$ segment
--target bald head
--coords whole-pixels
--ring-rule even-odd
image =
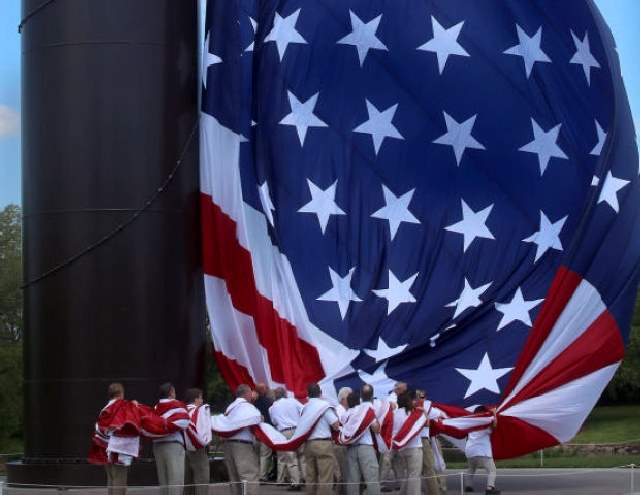
[[[267,391],[268,393],[268,388],[266,384],[261,382],[259,383],[257,383],[255,387],[255,391],[261,396],[266,395]]]
[[[374,391],[373,387],[369,384],[366,384],[362,386],[360,396],[361,394],[361,400],[364,402],[372,402],[373,400],[374,395]]]

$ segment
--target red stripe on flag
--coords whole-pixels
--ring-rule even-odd
[[[214,351],[213,355],[216,361],[217,366],[223,378],[232,391],[232,392],[241,384],[246,384],[254,388],[255,384],[251,376],[246,368],[238,363],[234,360],[229,358],[219,351]]]
[[[616,322],[609,311],[604,311],[588,328],[585,332],[560,353],[556,358],[527,384],[515,397],[501,408],[505,409],[514,404],[540,395],[579,378],[620,361],[624,355],[624,343]]]
[[[553,446],[558,444],[558,440],[553,436],[539,428],[515,417],[499,415],[497,426],[491,435],[492,452],[495,459],[506,459],[520,456],[534,451]]]
[[[508,385],[501,396],[506,398],[516,385],[548,336],[557,320],[569,301],[574,292],[582,280],[580,276],[564,267],[560,267],[557,272],[540,311],[523,349],[518,359],[515,369],[511,375]]]
[[[299,338],[295,326],[280,316],[271,301],[258,292],[254,279],[251,253],[239,244],[236,234],[237,224],[217,206],[207,194],[201,194],[201,218],[203,233],[203,268],[205,273],[225,280],[234,308],[253,318],[258,340],[266,350],[273,381],[285,384],[288,389],[299,392],[305,390],[308,383],[318,381],[324,377],[324,373],[317,350],[310,344]]]

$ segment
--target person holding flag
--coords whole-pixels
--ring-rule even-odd
[[[392,445],[394,450],[392,460],[395,472],[400,484],[400,495],[419,495],[421,490],[421,478],[423,455],[420,433],[428,421],[422,408],[415,407],[413,395],[410,391],[403,391],[398,396],[398,407],[394,412],[393,429],[394,433]]]
[[[200,495],[206,495],[210,478],[209,460],[207,451],[207,447],[212,440],[211,417],[209,405],[204,403],[202,390],[198,388],[190,388],[185,395],[185,400],[190,418],[190,423],[185,435],[186,449],[185,485],[195,485],[195,487],[189,487],[186,491],[191,494]]]

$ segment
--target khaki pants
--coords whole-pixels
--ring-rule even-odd
[[[207,495],[208,491],[208,486],[210,479],[209,460],[206,447],[192,451],[186,451],[185,478],[185,485],[197,485],[185,488],[185,495]]]
[[[300,470],[298,463],[298,456],[296,451],[279,451],[277,454],[277,469],[278,473],[277,478],[277,483],[284,483],[287,474],[291,484],[298,485],[301,483]],[[280,432],[289,440],[293,435],[294,431],[295,430],[291,429]]]
[[[259,461],[260,468],[259,479],[262,480],[267,480],[270,474],[273,462],[272,456],[273,454],[272,450],[262,443],[258,443],[257,448],[260,460]]]
[[[182,495],[184,482],[185,452],[184,446],[177,442],[154,442],[153,448],[159,485],[162,487],[161,493],[168,495]]]
[[[379,472],[379,466],[375,450],[372,445],[356,445],[348,447],[347,452],[347,464],[348,468],[347,473],[347,491],[348,495],[359,495],[360,491],[360,481],[363,480],[366,484],[366,495],[377,495],[380,493]]]
[[[311,495],[330,495],[332,491],[332,487],[335,462],[333,451],[333,442],[330,440],[311,440],[306,442],[304,452],[306,466],[307,486],[306,491]]]
[[[336,483],[338,483],[337,492],[340,495],[346,495],[347,491],[347,486],[340,483],[346,482],[348,470],[347,457],[347,447],[342,445],[334,445],[333,447],[336,466],[334,476]]]
[[[440,495],[440,487],[439,478],[435,472],[434,463],[434,457],[430,439],[426,438],[422,438],[423,453],[422,474],[423,479],[422,482],[422,493],[426,495]]]
[[[243,481],[249,482],[245,486],[244,495],[253,495],[258,493],[259,487],[259,459],[254,448],[253,444],[236,441],[225,441],[223,445],[224,458],[231,484],[231,493],[235,495],[243,495]]]
[[[126,494],[128,466],[113,464],[106,464],[105,469],[107,476],[108,495],[122,495]]]
[[[405,448],[394,452],[393,461],[397,478],[400,482],[400,495],[420,495],[422,464],[422,448],[415,448]]]
[[[489,457],[477,456],[479,457],[472,457],[468,458],[468,468],[466,484],[467,487],[473,487],[473,481],[475,476],[475,472],[479,469],[483,469],[487,471],[487,487],[495,487],[496,471],[495,464],[493,458]]]
[[[390,487],[397,486],[395,482],[397,477],[394,471],[392,460],[394,452],[388,451],[381,453],[379,461],[379,470],[380,476],[379,476],[382,486]]]

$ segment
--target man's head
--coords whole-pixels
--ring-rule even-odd
[[[419,400],[425,400],[426,398],[426,391],[421,389],[416,389],[416,399]]]
[[[268,390],[268,388],[266,384],[261,382],[262,383],[257,383],[255,387],[255,390],[259,396],[264,396],[267,394]]]
[[[250,386],[246,384],[242,384],[237,387],[235,395],[236,395],[236,398],[241,398],[246,400],[250,402],[253,400],[253,392]]]
[[[203,404],[203,391],[198,388],[191,388],[186,391],[185,396],[185,402],[188,404],[193,404],[199,406]]]
[[[274,391],[275,396],[275,400],[278,400],[286,397],[286,390],[282,387],[277,387]]]
[[[348,395],[353,391],[350,387],[343,387],[338,391],[338,395],[337,397],[339,404],[346,408],[347,406],[347,399]]]
[[[347,397],[347,408],[351,408],[355,407],[360,404],[360,394],[357,392],[350,392]]]
[[[364,384],[361,389],[361,393],[360,393],[362,401],[365,402],[372,402],[374,397],[374,391],[373,387],[369,384]]]
[[[406,390],[398,394],[397,401],[398,408],[404,408],[407,412],[413,409],[413,395],[410,391]]]
[[[160,399],[175,399],[176,395],[174,386],[171,382],[167,382],[162,384],[159,388],[159,392],[158,393]]]
[[[475,408],[473,412],[474,412],[474,414],[480,413],[484,413],[488,411],[487,407],[483,405],[480,405],[476,407]]]
[[[118,399],[124,399],[124,388],[122,384],[117,382],[113,383],[111,383],[108,388],[108,396],[109,400]]]
[[[315,383],[310,383],[307,388],[307,390],[309,398],[319,398],[321,395],[321,389],[317,382],[313,382]]]
[[[407,384],[404,382],[396,382],[394,386],[393,392],[394,391],[399,397],[399,395],[407,390]]]

